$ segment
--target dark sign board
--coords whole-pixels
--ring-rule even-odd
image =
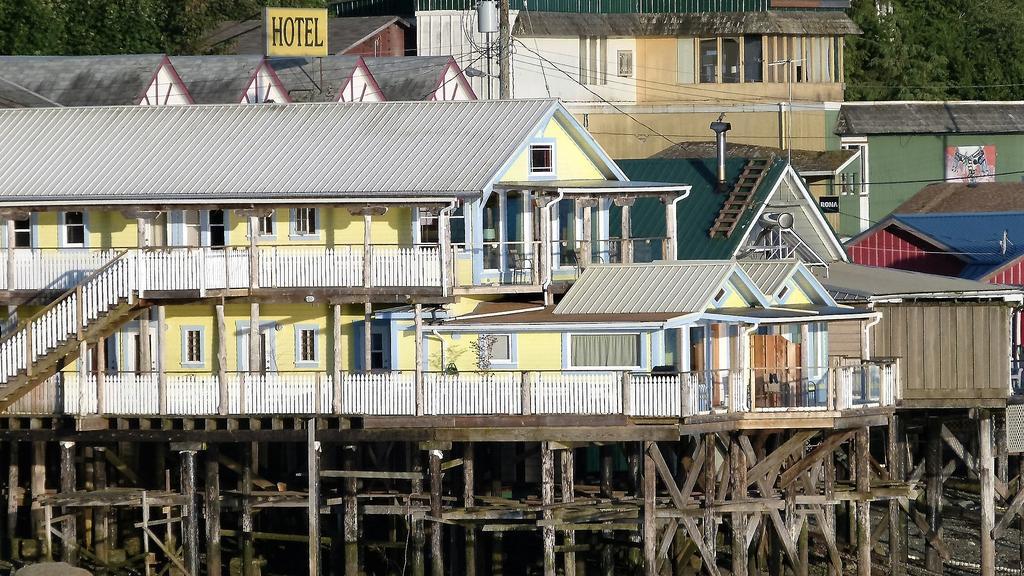
[[[822,213],[839,213],[839,196],[821,196],[819,199],[819,206]]]

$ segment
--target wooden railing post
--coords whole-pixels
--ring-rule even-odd
[[[34,326],[35,322],[28,322],[25,327],[25,350],[26,376],[32,376],[34,371],[33,368],[34,354],[33,349],[34,345],[33,341],[34,337]]]
[[[164,306],[157,306],[157,331],[156,335],[157,341],[157,384],[160,415],[167,414],[168,404],[168,399],[167,382],[164,359],[166,345],[164,332],[165,328],[166,319]]]
[[[364,237],[363,246],[363,268],[362,272],[363,280],[363,287],[368,288],[372,286],[372,257],[373,259],[371,239],[372,231],[372,213],[368,210],[363,212]]]
[[[623,415],[629,416],[633,414],[632,397],[632,381],[630,373],[627,371],[623,371],[621,378],[622,410]]]
[[[530,372],[524,371],[520,374],[521,380],[520,394],[521,396],[521,411],[522,415],[527,416],[532,415],[532,381],[530,377]]]
[[[332,400],[332,412],[335,414],[341,414],[344,407],[343,404],[341,345],[341,335],[342,331],[341,322],[341,305],[337,304],[332,304],[332,387],[333,391]]]
[[[422,349],[423,343],[423,330],[422,305],[417,302],[414,306],[414,330],[415,364],[416,400],[416,416],[424,415],[424,384],[423,361]],[[370,330],[369,324],[366,330]]]
[[[76,330],[76,339],[80,341],[84,339],[85,316],[84,315],[83,288],[81,283],[75,287],[75,298],[76,302],[75,306]]]
[[[9,216],[6,221],[6,240],[7,244],[6,251],[6,271],[5,278],[6,284],[5,286],[7,290],[15,290],[14,281],[15,277],[14,272],[15,248],[16,241],[15,228],[15,220],[13,216]]]

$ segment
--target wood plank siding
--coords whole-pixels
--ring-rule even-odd
[[[1010,346],[1009,331],[1010,307],[1004,304],[972,304],[960,302],[955,304],[911,303],[878,306],[884,317],[871,331],[872,357],[901,357],[901,374],[904,401],[981,400],[1002,400],[1008,395]],[[834,343],[835,335],[841,330],[829,332]]]
[[[927,242],[891,224],[885,228],[871,233],[848,246],[848,252],[852,262],[864,265],[899,269],[951,276],[957,276],[963,268],[965,262],[953,255],[942,253],[946,250]]]
[[[861,358],[863,354],[863,321],[838,321],[829,323],[828,330],[829,357]]]

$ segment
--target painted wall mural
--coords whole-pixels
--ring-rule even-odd
[[[979,182],[994,182],[996,171],[996,151],[995,146],[951,146],[946,148],[946,181]]]

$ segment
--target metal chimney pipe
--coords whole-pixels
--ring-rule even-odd
[[[716,133],[717,169],[717,175],[718,183],[720,188],[724,187],[726,180],[725,162],[726,158],[726,134],[731,128],[731,124],[723,121],[724,113],[718,120],[710,123],[710,129]]]

